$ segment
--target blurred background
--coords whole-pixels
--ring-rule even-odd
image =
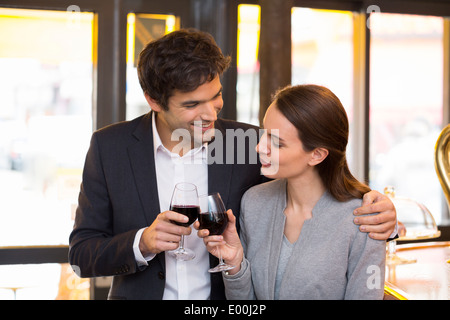
[[[443,1],[318,1],[169,0],[162,1],[104,0],[76,1],[24,0],[0,1],[0,299],[100,299],[108,286],[108,279],[81,279],[76,277],[67,262],[68,239],[73,223],[85,155],[93,131],[114,122],[132,119],[149,111],[138,82],[136,70],[137,56],[147,42],[182,27],[194,27],[211,33],[225,54],[232,55],[232,65],[223,78],[225,105],[221,117],[260,125],[260,110],[265,110],[267,98],[276,88],[288,84],[314,83],[328,87],[340,98],[347,111],[351,125],[348,158],[352,172],[381,193],[387,185],[394,186],[397,193],[425,204],[432,213],[442,233],[440,240],[450,241],[448,208],[434,168],[434,147],[440,132],[449,123],[450,25],[450,3]],[[281,60],[276,54],[263,50],[279,35],[270,33],[271,26],[285,28],[288,40],[275,49],[291,58]],[[264,70],[276,78],[283,71],[272,68],[279,63],[288,64],[289,71],[281,75],[286,80],[267,91],[267,77],[259,77]]]

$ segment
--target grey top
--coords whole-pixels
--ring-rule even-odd
[[[280,281],[277,291],[278,298],[283,300],[294,299],[382,299],[384,291],[385,259],[385,241],[380,241],[369,238],[367,233],[362,233],[353,222],[353,210],[361,205],[361,199],[355,199],[345,202],[339,202],[326,191],[312,210],[312,218],[305,221],[298,239],[293,246]],[[251,188],[245,194],[242,200],[240,220],[241,232],[240,236],[244,249],[244,259],[241,265],[241,270],[235,275],[223,274],[227,299],[250,299],[271,300],[275,298],[276,279],[284,233],[286,198],[286,180],[275,180]]]
[[[283,235],[283,239],[278,264],[276,276],[275,287],[275,299],[279,299],[279,293],[281,285],[281,281],[282,281],[285,270],[291,256],[294,245],[294,244],[290,243],[288,239],[284,236]]]

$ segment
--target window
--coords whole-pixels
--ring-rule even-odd
[[[237,112],[237,120],[240,121],[254,124],[259,126],[259,66],[258,53],[259,43],[260,21],[260,6],[256,5],[239,5],[238,7],[237,64],[237,82],[236,86],[237,94],[236,104]]]
[[[434,166],[434,147],[443,125],[443,18],[439,17],[398,14],[377,13],[371,15],[370,67],[370,183],[372,188],[381,191],[388,185],[394,186],[397,195],[409,197],[425,204],[439,224],[442,216],[442,192]]]
[[[305,84],[315,84],[325,86],[335,93],[342,103],[347,112],[350,125],[350,135],[347,153],[350,169],[352,165],[352,135],[354,134],[353,121],[353,13],[346,11],[324,10],[294,7],[292,11],[291,21],[292,31],[292,85]]]
[[[2,33],[0,40],[0,95],[3,101],[0,113],[0,184],[2,197],[0,213],[0,246],[27,245],[53,245],[68,244],[68,235],[73,225],[73,213],[77,202],[81,173],[92,130],[92,73],[93,13],[79,13],[75,19],[68,12],[10,9],[0,9],[0,26]]]
[[[0,247],[68,245],[68,238],[73,226],[73,220],[81,179],[81,173],[92,130],[93,62],[93,13],[0,8],[0,27],[2,34],[0,41],[0,93],[1,100],[0,117],[0,201]],[[2,294],[14,293],[16,298],[19,294],[25,297],[32,287],[38,287],[45,293],[48,287],[56,288],[51,284],[59,281],[60,272],[52,273],[55,268],[61,272],[60,264],[0,266],[0,285],[3,289]],[[23,281],[27,274],[34,274],[33,281]]]
[[[180,19],[173,15],[151,14],[139,14],[129,13],[127,20],[127,73],[126,114],[126,119],[129,120],[133,119],[148,112],[150,107],[144,97],[137,74],[137,66],[139,54],[148,42],[155,40],[168,33],[180,28]]]

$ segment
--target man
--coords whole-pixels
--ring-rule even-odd
[[[220,77],[229,66],[230,58],[224,56],[210,35],[194,30],[179,30],[171,33],[147,45],[139,56],[138,75],[146,99],[152,111],[132,121],[115,124],[99,130],[93,134],[84,169],[74,229],[70,237],[69,261],[83,277],[114,276],[108,298],[113,299],[225,299],[221,273],[210,274],[206,271],[218,261],[207,252],[202,240],[189,228],[170,223],[174,221],[183,222],[184,216],[168,210],[173,187],[178,182],[185,181],[195,183],[200,194],[219,192],[227,208],[239,215],[241,197],[248,188],[264,181],[259,164],[253,160],[254,146],[249,138],[244,141],[234,134],[256,133],[257,127],[217,118],[223,104]],[[393,232],[396,218],[392,203],[380,193],[372,192],[367,195],[366,203],[371,204],[360,209],[360,214],[382,212],[374,217],[357,217],[367,233],[384,240]],[[190,261],[178,261],[166,253],[178,247],[181,235],[186,235],[185,246],[197,253],[195,259]],[[244,150],[244,162],[240,157]]]

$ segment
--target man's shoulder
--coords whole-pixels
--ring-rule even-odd
[[[146,123],[147,128],[151,123],[151,118],[150,114],[146,114],[136,118],[132,120],[122,121],[107,125],[95,131],[95,135],[106,136],[114,136],[119,135],[130,134],[134,132],[141,124]]]

